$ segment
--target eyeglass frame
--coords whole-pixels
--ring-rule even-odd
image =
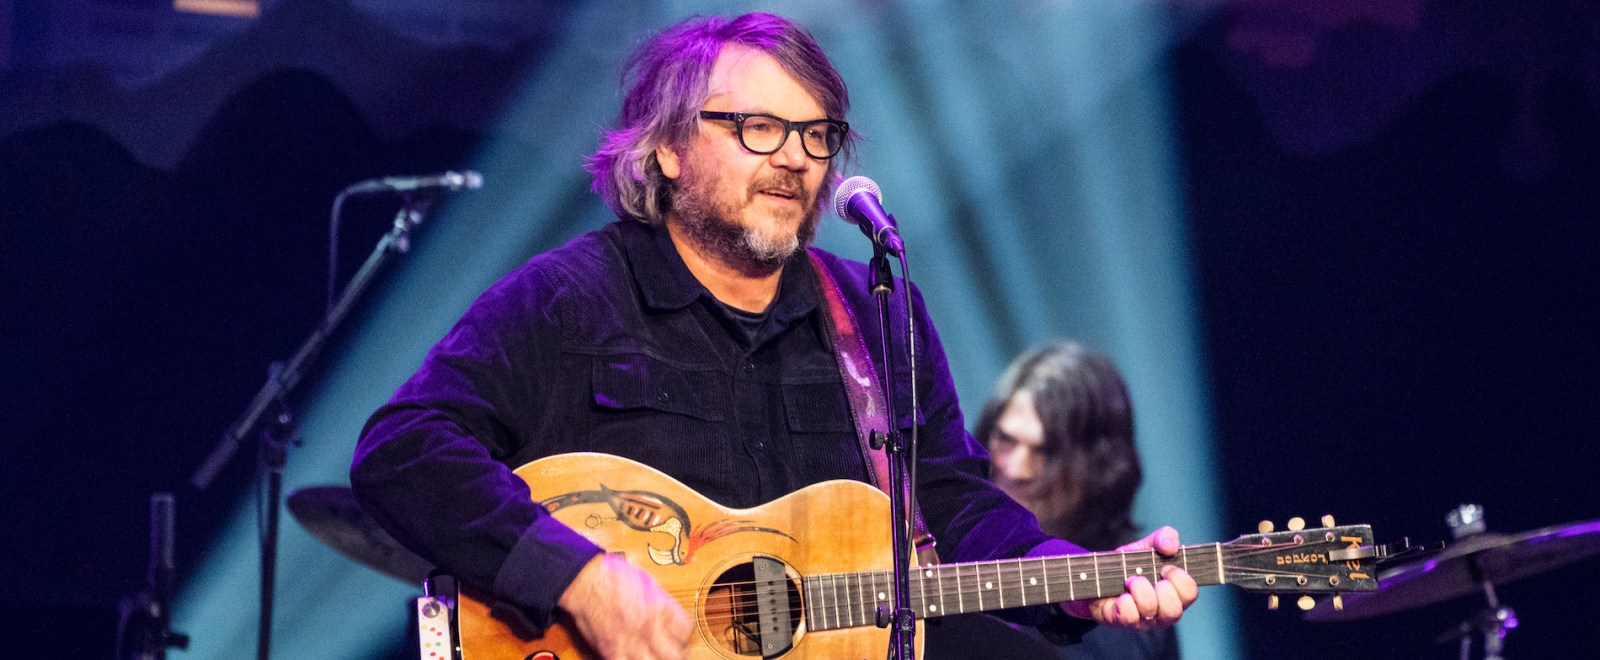
[[[843,121],[828,118],[806,121],[791,121],[766,113],[750,113],[701,110],[699,114],[701,119],[726,121],[734,122],[734,132],[742,147],[755,154],[768,155],[779,152],[786,143],[789,133],[800,133],[802,149],[807,156],[817,160],[829,160],[838,155],[845,148],[845,139],[849,131],[849,124]],[[760,117],[770,119],[781,124],[785,128],[777,145],[769,151],[761,151],[748,146],[743,133],[744,122],[751,117]],[[839,148],[832,153],[821,157],[812,153],[806,143],[803,131],[816,124],[830,124],[839,130]]]

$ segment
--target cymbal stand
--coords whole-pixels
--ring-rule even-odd
[[[1486,577],[1476,555],[1468,560],[1469,572],[1473,580],[1482,588],[1486,601],[1486,607],[1459,624],[1453,634],[1446,634],[1444,638],[1454,636],[1459,639],[1459,660],[1470,660],[1471,643],[1474,635],[1481,634],[1483,639],[1483,660],[1504,660],[1503,651],[1504,637],[1519,624],[1514,611],[1500,602],[1493,581]],[[1454,537],[1458,540],[1487,531],[1482,507],[1464,503],[1446,515],[1446,520]]]
[[[1475,635],[1483,635],[1483,660],[1504,660],[1503,649],[1505,636],[1519,624],[1513,609],[1500,603],[1492,582],[1481,578],[1481,573],[1475,560],[1471,564],[1473,575],[1482,585],[1488,606],[1459,624],[1455,630],[1442,636],[1440,640],[1455,636],[1459,641],[1459,660],[1470,660],[1470,649]]]

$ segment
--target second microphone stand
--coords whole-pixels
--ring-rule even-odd
[[[223,438],[191,478],[191,485],[204,490],[253,432],[259,432],[259,458],[267,492],[262,502],[260,611],[257,656],[260,660],[270,658],[278,532],[281,515],[283,472],[289,446],[296,443],[295,418],[287,401],[289,395],[386,264],[395,256],[410,251],[410,231],[420,224],[431,204],[432,195],[407,195],[390,231],[385,234],[315,330],[288,362],[275,362],[270,366],[268,378],[245,411],[225,433]]]

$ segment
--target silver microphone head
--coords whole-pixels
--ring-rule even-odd
[[[852,222],[848,215],[848,201],[858,193],[866,191],[881,202],[881,192],[877,184],[872,180],[864,176],[853,176],[841,183],[834,196],[834,205],[837,215],[841,218]]]

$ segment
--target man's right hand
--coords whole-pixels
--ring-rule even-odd
[[[687,657],[687,646],[693,631],[690,618],[681,605],[662,589],[652,576],[618,556],[603,552],[587,563],[559,599],[558,606],[572,616],[582,637],[606,659],[652,659],[677,660]]]

